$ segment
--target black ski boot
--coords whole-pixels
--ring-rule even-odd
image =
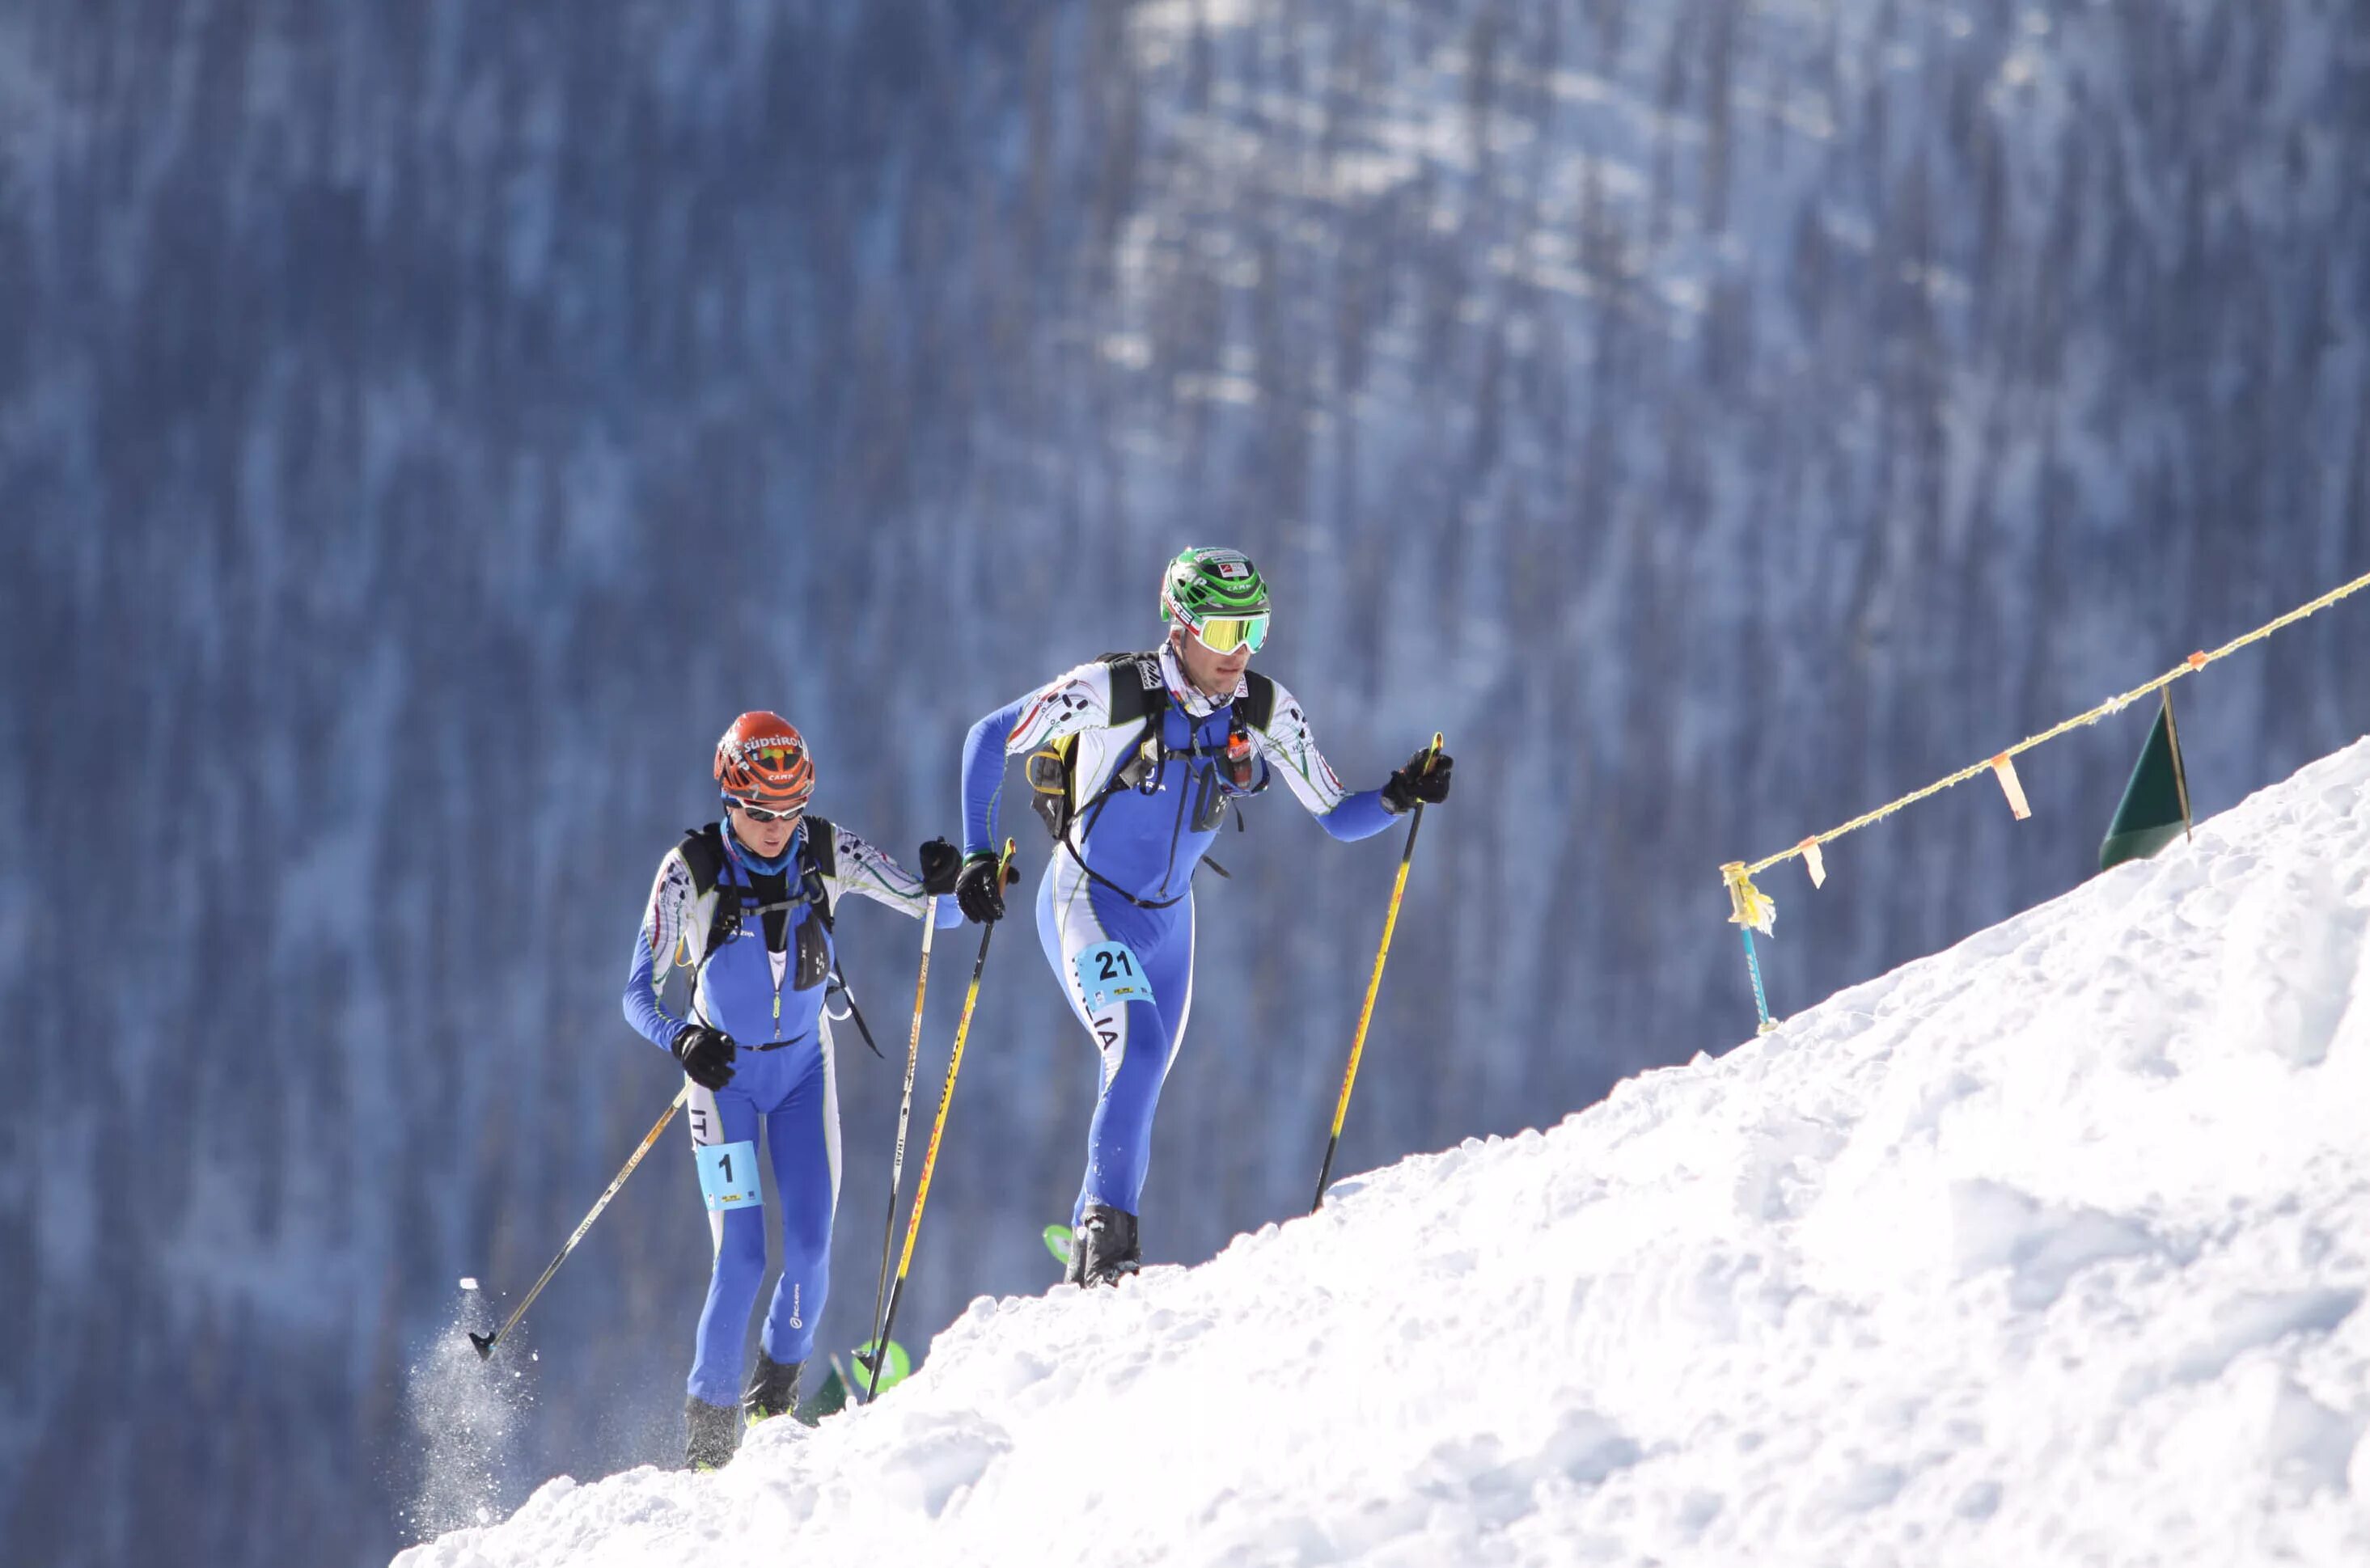
[[[1122,1276],[1139,1272],[1140,1261],[1137,1217],[1107,1205],[1090,1205],[1073,1234],[1067,1280],[1083,1288],[1097,1285],[1116,1285]]]
[[[694,1397],[686,1401],[685,1414],[687,1436],[685,1468],[693,1471],[711,1471],[720,1469],[731,1459],[737,1447],[742,1417],[738,1406],[718,1406]]]
[[[797,1415],[802,1363],[785,1364],[775,1361],[760,1348],[754,1370],[743,1396],[742,1404],[750,1425],[781,1414]]]

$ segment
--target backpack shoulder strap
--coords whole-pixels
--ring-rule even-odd
[[[835,827],[832,822],[810,812],[804,816],[806,853],[821,875],[826,877],[835,877]]]
[[[1246,670],[1247,694],[1236,703],[1237,711],[1248,726],[1263,730],[1269,727],[1274,714],[1276,685],[1272,680],[1254,670]]]
[[[703,896],[717,885],[722,876],[726,857],[719,824],[712,822],[702,827],[685,830],[679,850],[692,877],[695,895]]]
[[[1111,668],[1110,721],[1113,726],[1140,721],[1158,709],[1165,703],[1166,688],[1156,650],[1112,652],[1100,656],[1099,661]]]
[[[812,873],[814,880],[805,888],[827,932],[832,929],[834,918],[832,879],[835,879],[835,827],[828,820],[809,812],[803,818],[801,883],[807,882],[807,873]]]
[[[726,857],[720,823],[713,822],[685,831],[678,848],[692,880],[694,899],[708,895],[724,878]],[[714,898],[702,950],[702,959],[716,953],[739,929],[742,914],[740,898],[722,894]],[[698,969],[693,968],[689,1006],[696,1003]]]

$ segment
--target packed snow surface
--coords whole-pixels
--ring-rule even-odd
[[[458,1531],[399,1556],[403,1568],[733,1562],[1443,1564],[1470,1563],[2365,1564],[2370,1554],[2370,742],[2360,743],[2204,825],[2188,842],[1806,1012],[1723,1057],[1644,1075],[1550,1131],[1467,1145],[1340,1184],[1323,1214],[1261,1230],[1197,1269],[1155,1268],[1121,1289],[974,1302],[909,1383],[817,1429],[772,1421],[717,1475],[639,1470],[590,1485],[553,1480],[503,1524]],[[1585,1027],[1540,1049],[1589,1050]]]

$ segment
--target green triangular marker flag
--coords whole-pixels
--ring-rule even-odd
[[[880,1368],[877,1391],[873,1385],[874,1342],[869,1341],[856,1349],[854,1368],[850,1374],[850,1384],[869,1396],[874,1392],[884,1392],[909,1376],[911,1365],[908,1354],[900,1343],[892,1340],[888,1343],[885,1364]]]
[[[2147,858],[2189,830],[2191,819],[2184,769],[2169,691],[2099,852],[2101,871],[2130,860]]]

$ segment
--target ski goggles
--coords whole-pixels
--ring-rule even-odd
[[[1209,651],[1222,656],[1231,654],[1240,648],[1256,653],[1263,645],[1269,633],[1271,617],[1267,612],[1243,616],[1209,616],[1198,621],[1187,620],[1186,625]]]
[[[802,816],[803,806],[782,809],[766,808],[729,795],[724,798],[732,807],[752,821],[762,824],[770,824],[780,821],[794,821]]]

